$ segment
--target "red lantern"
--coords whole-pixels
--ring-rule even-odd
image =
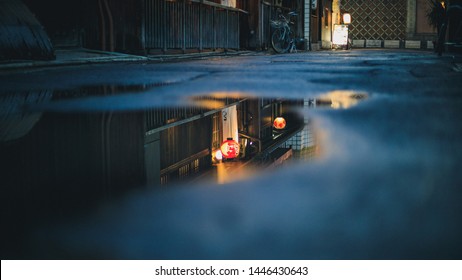
[[[284,129],[286,125],[286,120],[282,117],[279,117],[275,118],[275,119],[273,123],[273,127],[277,129]]]
[[[221,145],[220,149],[224,158],[229,159],[236,158],[239,154],[239,144],[231,138],[226,139]]]

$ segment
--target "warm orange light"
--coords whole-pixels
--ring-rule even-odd
[[[345,90],[335,90],[319,96],[315,99],[320,102],[326,104],[330,104],[331,107],[335,109],[346,109],[356,105],[361,101],[368,98],[368,94],[364,92]]]
[[[228,140],[226,140],[222,143],[220,148],[223,158],[230,159],[235,158],[239,155],[240,147],[239,149],[239,144],[231,138],[228,138]]]
[[[284,129],[286,125],[286,120],[282,117],[279,117],[275,118],[275,119],[273,123],[273,127],[277,129]]]
[[[343,23],[346,24],[350,24],[351,22],[351,15],[348,13],[344,13],[343,16]]]
[[[191,104],[191,106],[204,108],[209,109],[219,109],[224,107],[225,105],[226,104],[222,101],[214,100],[209,100],[193,99],[190,104]]]

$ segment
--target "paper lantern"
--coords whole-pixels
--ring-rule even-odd
[[[227,140],[223,141],[220,148],[223,158],[229,159],[236,158],[239,154],[239,152],[240,148],[238,143],[232,138],[228,138]]]
[[[286,120],[282,117],[278,117],[274,120],[273,125],[273,127],[277,129],[284,129],[286,125]]]
[[[351,15],[348,13],[344,13],[343,16],[343,20],[344,24],[348,24],[347,25],[351,23]]]

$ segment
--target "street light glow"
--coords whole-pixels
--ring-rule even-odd
[[[344,13],[343,16],[343,23],[346,24],[350,24],[351,22],[351,15],[348,13]]]

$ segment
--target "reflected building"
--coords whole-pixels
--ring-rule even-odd
[[[189,98],[184,106],[168,107],[157,107],[146,110],[112,111],[92,111],[58,112],[46,109],[46,105],[69,100],[82,100],[96,96],[114,96],[146,90],[147,86],[129,87],[100,86],[73,90],[50,90],[25,93],[4,94],[0,105],[8,110],[2,110],[1,121],[0,163],[2,167],[2,222],[10,229],[2,233],[3,246],[8,254],[15,251],[20,255],[21,249],[17,246],[31,228],[56,219],[61,219],[93,209],[105,200],[117,198],[129,191],[148,188],[161,189],[180,182],[184,185],[191,180],[199,178],[210,178],[217,183],[225,183],[240,176],[236,174],[225,180],[218,178],[216,174],[220,170],[247,165],[241,172],[247,172],[246,176],[257,175],[250,166],[263,168],[276,164],[292,156],[292,146],[283,144],[303,130],[305,120],[296,113],[303,105],[303,100],[251,98],[244,96],[225,96],[213,95]],[[239,143],[240,152],[237,158],[217,160],[216,152],[220,150],[221,143],[231,137]],[[283,117],[287,124],[283,129],[274,129],[273,122],[276,117]]]
[[[297,100],[221,96],[214,95],[193,97],[186,101],[184,106],[153,108],[141,111],[110,111],[63,113],[23,109],[34,104],[89,97],[96,94],[109,95],[123,94],[127,91],[145,91],[147,86],[136,88],[99,87],[65,91],[47,91],[19,94],[12,98],[5,94],[1,106],[8,109],[2,115],[2,127],[1,160],[5,170],[4,184],[13,197],[22,196],[55,200],[67,200],[66,204],[80,204],[83,197],[89,202],[137,188],[162,186],[204,175],[220,162],[231,161],[262,167],[278,164],[293,155],[312,157],[316,145],[309,119],[301,117],[297,110],[307,107],[326,104],[346,107],[364,98],[362,94],[346,92],[334,92],[317,100]],[[230,138],[234,139],[240,146],[238,157],[234,159],[220,159],[216,156],[223,142]],[[285,127],[275,128],[274,119],[283,118]]]
[[[70,90],[59,90],[3,95],[2,107],[11,109],[2,111],[0,151],[1,155],[3,196],[2,204],[8,219],[24,218],[39,219],[43,213],[56,213],[65,209],[69,210],[90,207],[103,199],[116,196],[126,191],[140,188],[162,186],[204,175],[213,171],[219,161],[215,157],[225,139],[232,138],[239,143],[240,152],[237,158],[222,161],[264,166],[276,160],[279,147],[303,128],[304,121],[294,110],[303,106],[303,101],[278,99],[251,98],[244,96],[215,96],[192,97],[184,106],[170,107],[158,107],[140,111],[57,112],[38,110],[36,106],[71,99],[83,99],[97,95],[116,95],[131,91],[144,91],[147,86],[124,88],[109,86]],[[287,123],[285,129],[275,129],[272,121],[277,117],[284,117]]]
[[[305,116],[303,120],[304,122],[303,129],[298,132],[282,145],[281,144],[281,148],[291,148],[296,158],[304,159],[306,160],[315,157],[317,147],[311,119],[310,117]],[[316,100],[307,98],[303,100],[303,108],[309,108],[316,107]]]
[[[197,175],[211,168],[213,164],[222,161],[215,156],[224,141],[231,138],[240,144],[240,152],[238,158],[231,160],[258,163],[258,159],[268,155],[281,145],[289,136],[294,134],[295,130],[299,130],[303,123],[293,110],[294,106],[301,102],[287,101],[288,100],[239,97],[233,98],[202,97],[194,99],[195,103],[204,104],[214,102],[216,108],[208,109],[201,107],[169,108],[160,108],[145,112],[146,126],[145,152],[146,166],[146,176],[148,185],[164,185],[180,179]],[[273,126],[273,120],[279,116],[286,116],[289,125],[282,131],[276,132]]]

